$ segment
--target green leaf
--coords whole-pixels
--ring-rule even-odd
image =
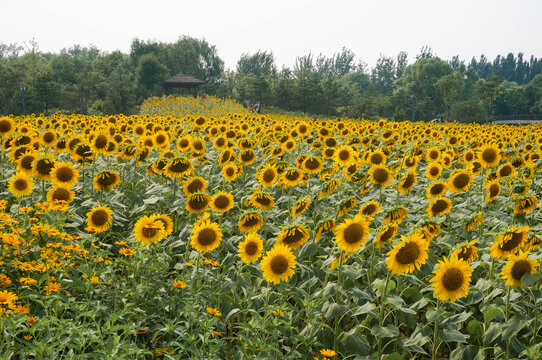
[[[483,336],[483,342],[487,344],[489,343],[493,343],[498,337],[502,332],[502,324],[500,323],[492,323],[486,330]]]
[[[508,320],[508,322],[503,325],[503,331],[502,335],[503,339],[507,339],[511,337],[516,334],[523,329],[525,325],[526,325],[524,320],[522,320],[517,316],[513,316],[512,318]]]
[[[495,319],[498,315],[502,314],[502,310],[499,308],[491,304],[487,310],[483,312],[484,320],[486,325],[488,324]]]
[[[355,316],[368,313],[376,308],[376,306],[375,304],[371,302],[368,302],[363,305],[358,307],[354,312],[352,315]]]
[[[415,311],[418,311],[423,308],[428,304],[429,304],[429,299],[425,297],[423,297],[418,301],[410,306],[411,309]]]
[[[240,311],[240,308],[235,308],[231,310],[227,315],[225,319],[225,321],[228,321],[230,317],[231,318],[234,315]]]
[[[483,332],[483,328],[482,323],[475,319],[474,319],[468,322],[467,329],[468,333],[476,337],[478,337],[482,336]]]
[[[430,338],[427,336],[423,336],[421,333],[417,333],[415,336],[408,339],[403,342],[403,347],[406,351],[418,353],[427,354],[423,348],[424,345],[430,341]]]
[[[443,315],[443,311],[444,310],[440,309],[438,311],[435,309],[431,309],[427,311],[426,316],[427,320],[431,322],[435,321]]]
[[[445,342],[456,342],[465,343],[467,338],[469,337],[469,336],[462,333],[457,330],[451,329],[443,329],[440,333],[440,339]]]
[[[393,324],[389,324],[386,326],[374,326],[371,330],[371,334],[376,337],[379,338],[389,338],[397,336],[399,333],[399,329],[395,326]]]
[[[461,324],[468,319],[471,315],[471,314],[466,312],[462,312],[462,313],[450,316],[443,320],[441,324],[444,326],[444,325],[457,324]]]
[[[339,285],[333,282],[328,282],[324,288],[323,287],[322,293],[323,299],[327,299],[335,294],[339,288]]]
[[[342,342],[341,350],[347,353],[359,355],[363,356],[369,354],[371,347],[369,343],[366,338],[359,333],[355,333],[346,337]]]
[[[304,246],[301,249],[298,256],[298,259],[302,259],[315,255],[317,252],[319,247],[318,244],[314,243],[309,243]]]
[[[528,287],[535,283],[542,277],[542,273],[540,272],[538,272],[534,274],[526,274],[522,276],[521,280],[523,287]]]
[[[397,352],[392,352],[394,353],[388,354],[383,356],[383,360],[403,360],[403,357]]]
[[[453,350],[450,354],[449,360],[472,360],[477,359],[475,360],[481,359],[479,360],[485,359],[484,351],[479,349],[479,347],[472,345],[470,345],[465,347],[461,346]]]
[[[338,316],[340,316],[345,313],[348,309],[349,308],[345,305],[333,303],[328,307],[325,316],[328,321],[332,321],[334,319]]]

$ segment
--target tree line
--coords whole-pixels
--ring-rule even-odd
[[[376,118],[429,120],[439,118],[464,122],[485,121],[497,115],[542,114],[542,60],[532,56],[527,60],[522,53],[498,56],[491,62],[483,55],[466,63],[457,56],[447,61],[435,55],[429,47],[422,48],[412,64],[408,64],[408,54],[402,50],[395,56],[380,55],[374,67],[370,68],[350,50],[345,48],[331,56],[309,54],[297,57],[294,66],[277,69],[273,52],[263,51],[241,55],[234,70],[225,70],[223,60],[218,56],[216,48],[205,40],[184,36],[172,43],[134,39],[128,55],[119,51],[104,52],[94,47],[73,46],[56,53],[43,53],[33,40],[24,48],[17,44],[0,44],[0,114],[39,113],[47,114],[59,111],[70,113],[97,114],[136,113],[142,100],[153,95],[162,95],[158,83],[180,72],[207,82],[199,91],[211,95],[232,97],[242,102],[259,102],[265,110],[288,111],[316,115]]]

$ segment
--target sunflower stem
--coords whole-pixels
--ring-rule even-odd
[[[437,359],[437,355],[438,347],[437,343],[438,339],[437,340],[438,334],[438,322],[439,314],[438,316],[440,306],[440,302],[437,298],[437,304],[436,309],[437,315],[435,319],[434,331],[433,335],[432,354],[432,359],[435,360]]]
[[[384,316],[384,302],[387,292],[388,285],[391,278],[392,273],[388,270],[384,288],[382,294],[380,301],[379,318],[379,327],[382,327],[384,322],[385,317]],[[382,357],[382,353],[383,349],[382,344],[382,340],[380,337],[377,339],[378,345],[378,359],[380,360]]]
[[[506,299],[505,316],[505,324],[507,324],[509,319],[510,303],[510,298],[511,286],[508,286],[507,289]],[[508,337],[506,340],[506,359],[510,359],[510,340]]]

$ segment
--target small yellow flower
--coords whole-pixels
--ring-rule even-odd
[[[207,307],[206,310],[209,314],[216,316],[220,316],[222,315],[220,311],[217,309],[209,307]]]
[[[177,288],[181,289],[186,287],[187,285],[184,281],[174,280],[173,280],[172,284]]]

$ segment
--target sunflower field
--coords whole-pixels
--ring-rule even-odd
[[[141,115],[92,116],[55,114],[50,116],[0,117],[0,234],[2,253],[0,260],[0,353],[2,359],[320,359],[542,359],[541,274],[542,215],[538,199],[542,191],[542,126],[467,125],[311,118],[253,114],[231,100],[210,99],[173,98],[145,100]]]

